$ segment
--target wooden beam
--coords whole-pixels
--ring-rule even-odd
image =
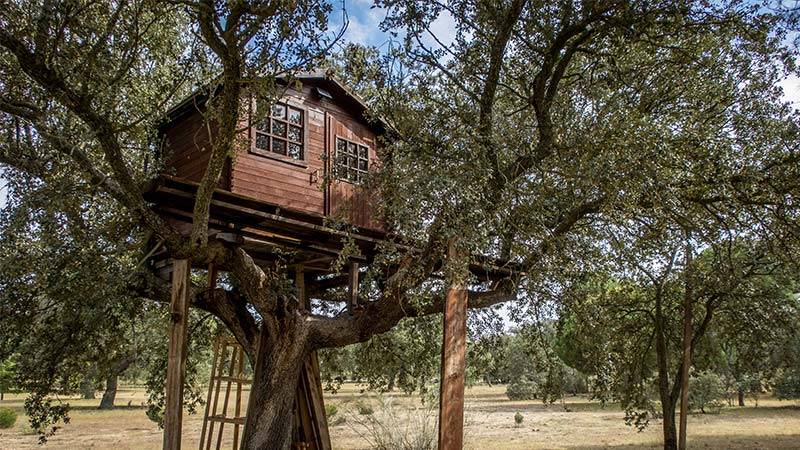
[[[358,303],[359,285],[359,263],[351,260],[348,264],[348,275],[349,279],[348,288],[348,302],[347,306],[349,314],[353,314],[355,310],[359,307]]]
[[[172,282],[170,335],[166,384],[166,397],[163,442],[163,449],[176,450],[181,449],[181,438],[183,387],[187,346],[187,326],[189,298],[188,300],[190,277],[190,264],[188,259],[173,260]]]
[[[295,284],[297,291],[298,299],[302,306],[306,311],[310,311],[310,300],[307,294],[305,275],[304,264],[298,264],[295,268]]]
[[[453,282],[447,291],[443,315],[443,334],[441,368],[439,425],[438,450],[460,450],[463,446],[464,398],[466,338],[467,291],[462,282]],[[452,243],[448,251],[448,257],[456,257],[455,249]]]

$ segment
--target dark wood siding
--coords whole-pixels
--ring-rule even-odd
[[[306,127],[304,157],[302,161],[291,162],[273,158],[251,152],[249,148],[239,149],[232,171],[232,192],[289,208],[317,214],[343,215],[349,222],[359,226],[379,229],[380,225],[371,218],[368,197],[360,189],[348,183],[335,181],[329,186],[323,186],[329,169],[326,165],[330,160],[329,152],[336,135],[367,144],[370,149],[370,159],[375,159],[376,135],[372,130],[340,106],[328,100],[317,99],[311,91],[311,86],[305,85],[302,91],[288,90],[282,102],[304,108]]]
[[[372,206],[375,200],[369,192],[361,188],[361,186],[344,181],[338,180],[331,176],[327,191],[328,199],[327,203],[328,209],[327,214],[344,219],[353,224],[363,227],[381,229],[381,224],[375,220]],[[334,174],[333,166],[335,162],[335,144],[338,137],[354,143],[367,146],[368,152],[369,167],[372,171],[377,165],[376,147],[377,141],[375,134],[368,128],[346,116],[332,112],[328,117],[328,173]]]
[[[374,218],[373,210],[370,206],[374,200],[357,185],[335,180],[326,186],[326,174],[330,173],[336,135],[369,147],[370,170],[377,167],[376,133],[353,113],[331,100],[317,98],[312,92],[312,86],[307,83],[301,91],[289,89],[281,101],[303,109],[305,125],[304,134],[304,156],[302,162],[253,152],[250,128],[254,101],[243,98],[248,113],[242,117],[240,145],[232,163],[227,164],[219,186],[229,191],[286,208],[314,214],[340,217],[355,225],[379,230],[383,228]],[[210,153],[209,128],[200,112],[192,110],[163,128],[163,150],[167,160],[167,174],[197,182],[201,180],[207,165]]]
[[[201,180],[205,172],[211,152],[208,129],[205,120],[200,112],[194,111],[174,121],[163,130],[163,145],[162,150],[167,160],[167,166],[166,173],[172,175],[197,182]],[[221,176],[219,186],[224,189],[230,189],[230,163],[227,163]]]
[[[324,112],[318,102],[310,101],[310,89],[305,89],[302,93],[290,90],[282,100],[284,103],[304,109],[305,116],[304,157],[302,161],[283,160],[251,152],[252,142],[248,142],[237,153],[235,162],[232,169],[232,192],[285,207],[323,215],[324,195],[322,186],[324,166],[323,156],[325,145]]]

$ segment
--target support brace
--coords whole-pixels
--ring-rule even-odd
[[[163,442],[163,450],[179,450],[181,446],[181,440],[183,387],[187,349],[187,336],[190,272],[190,264],[188,259],[173,260],[171,304],[170,302],[171,316],[168,361],[166,383],[166,397]]]
[[[465,286],[460,282],[453,282],[448,289],[446,296],[443,317],[443,335],[441,369],[439,427],[438,446],[439,450],[461,450],[463,445],[464,399],[465,382],[467,293]],[[448,258],[457,258],[455,246],[451,244],[448,250]]]

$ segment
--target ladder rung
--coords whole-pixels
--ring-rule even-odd
[[[222,381],[227,382],[229,381],[235,383],[244,384],[248,384],[252,383],[252,380],[233,377],[227,376],[212,376],[210,379],[211,382],[218,381]]]
[[[219,415],[214,416],[209,416],[208,419],[210,421],[227,423],[243,425],[245,424],[245,417],[235,417],[237,418],[226,417]]]

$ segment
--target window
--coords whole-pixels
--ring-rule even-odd
[[[272,155],[276,154],[296,160],[304,160],[304,110],[282,103],[275,103],[268,114],[259,113],[259,119],[253,124],[254,132],[254,153]],[[257,107],[267,107],[267,102],[259,102]]]
[[[337,179],[359,184],[368,172],[368,147],[351,141],[336,137],[336,152],[334,168],[334,174]]]

